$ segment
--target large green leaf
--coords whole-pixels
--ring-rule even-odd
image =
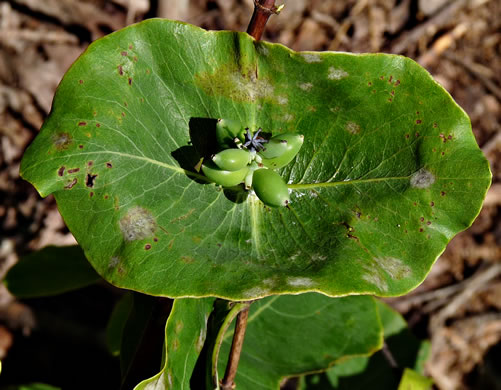
[[[209,32],[187,24],[165,20],[149,20],[116,32],[93,43],[64,76],[55,97],[52,112],[22,161],[21,176],[33,183],[43,197],[53,192],[64,219],[97,271],[112,284],[154,295],[171,296],[214,296],[242,300],[277,294],[319,291],[334,296],[365,292],[386,296],[406,293],[421,282],[452,236],[470,225],[478,212],[491,179],[488,164],[474,139],[468,117],[426,71],[410,59],[395,55],[295,52],[281,45],[255,41],[245,33]],[[298,157],[279,172],[290,185],[291,207],[268,209],[254,195],[223,190],[192,171],[199,157],[194,146],[214,143],[213,120],[199,118],[227,118],[239,120],[246,126],[274,133],[299,132],[306,137]]]
[[[355,296],[339,298],[331,298],[317,293],[310,293],[297,296],[274,296],[257,301],[251,305],[246,333],[242,352],[235,381],[238,389],[278,389],[281,378],[326,369],[336,361],[359,355],[368,355],[381,348],[383,332],[374,298],[365,296]],[[223,377],[232,339],[232,332],[228,332],[225,336],[219,357],[219,376]]]
[[[205,341],[207,326],[207,321],[213,307],[214,298],[196,299],[191,299],[187,298],[175,300],[165,328],[165,361],[162,370],[155,376],[142,382],[135,387],[135,390],[143,390],[154,389],[158,390],[173,389],[190,389],[190,378],[198,357],[201,351]]]
[[[67,292],[87,286],[101,280],[100,276],[94,270],[87,261],[81,248],[77,246],[69,246],[61,247],[49,246],[24,257],[13,267],[9,271],[5,277],[4,282],[11,293],[20,298],[31,298],[55,295]]]

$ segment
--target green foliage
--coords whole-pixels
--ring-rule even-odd
[[[301,390],[326,390],[330,389],[341,390],[363,390],[367,389],[384,390],[397,389],[400,383],[412,382],[414,377],[422,378],[421,382],[416,378],[416,383],[430,383],[429,379],[423,376],[424,363],[429,355],[429,343],[425,341],[420,341],[410,332],[403,317],[385,304],[378,300],[377,305],[384,330],[384,338],[388,349],[396,362],[398,369],[392,368],[383,352],[379,351],[370,357],[355,357],[336,364],[324,373],[303,377]],[[414,374],[406,374],[405,368],[413,369]],[[409,377],[401,380],[402,372]]]
[[[55,295],[74,290],[93,284],[101,279],[87,261],[81,248],[77,246],[58,247],[50,246],[26,256],[22,258],[15,266],[10,269],[5,278],[4,282],[11,293],[19,298],[30,298]]]
[[[278,389],[280,381],[285,377],[316,371],[324,370],[339,360],[354,356],[369,355],[380,348],[382,344],[382,329],[374,299],[366,296],[357,296],[338,298],[330,298],[320,294],[310,293],[297,296],[277,296],[265,298],[256,302],[251,305],[244,344],[235,381],[238,385],[238,389]],[[219,376],[223,376],[232,339],[232,332],[227,332],[219,356]]]
[[[144,390],[153,388],[158,390],[169,389],[190,389],[190,378],[198,357],[203,347],[205,340],[207,328],[207,321],[213,307],[214,298],[194,299],[184,298],[186,299],[176,299],[174,303],[165,328],[165,355],[163,368],[158,374],[153,377],[142,382],[135,387],[135,390]]]
[[[116,304],[108,322],[106,333],[106,339],[108,348],[111,354],[118,357],[120,354],[124,328],[127,321],[133,308],[134,302],[134,294],[131,292],[126,292]]]
[[[21,176],[33,183],[43,197],[53,193],[64,219],[98,273],[114,285],[154,295],[199,297],[214,296],[237,300],[280,294],[319,291],[332,296],[366,293],[387,296],[402,294],[420,284],[451,237],[471,224],[478,212],[491,179],[487,162],[474,139],[468,117],[424,69],[410,59],[395,55],[295,52],[280,45],[257,42],[244,33],[206,31],[187,24],[165,20],[149,20],[118,31],[93,43],[68,71],[58,89],[51,114],[22,160]],[[253,193],[225,190],[209,182],[194,168],[199,159],[190,125],[206,121],[202,136],[208,144],[216,140],[216,118],[234,118],[252,129],[262,128],[273,135],[285,132],[304,135],[304,144],[296,158],[279,172],[291,190],[289,208],[266,209]]]

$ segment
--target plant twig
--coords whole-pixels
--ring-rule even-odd
[[[236,374],[241,352],[244,340],[249,312],[249,305],[238,314],[230,353],[224,377],[221,384],[221,390],[233,390],[235,386],[234,381]]]
[[[265,26],[269,18],[273,14],[278,14],[282,7],[275,7],[275,0],[254,0],[255,8],[247,30],[247,33],[257,40],[260,40],[265,28]]]

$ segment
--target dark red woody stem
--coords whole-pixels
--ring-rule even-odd
[[[265,26],[269,18],[272,14],[276,14],[280,11],[275,5],[275,0],[254,0],[255,8],[250,22],[247,31],[247,33],[257,40],[260,40],[265,28]]]
[[[224,377],[221,383],[221,390],[232,390],[236,387],[234,381],[236,374],[241,352],[244,340],[249,312],[249,306],[248,306],[239,313],[236,319],[236,324],[230,353],[229,358]]]

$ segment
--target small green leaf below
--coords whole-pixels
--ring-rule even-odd
[[[61,388],[52,386],[50,385],[39,383],[30,383],[32,384],[18,385],[10,386],[4,389],[7,390],[61,390]]]
[[[64,219],[98,273],[114,285],[153,295],[176,297],[218,296],[236,301],[278,294],[318,291],[331,296],[353,294],[399,295],[410,291],[422,281],[450,239],[470,225],[478,213],[491,179],[488,163],[475,142],[468,117],[422,67],[410,59],[395,55],[322,52],[295,52],[281,45],[256,41],[244,33],[206,31],[185,23],[153,19],[126,28],[94,42],[69,70],[57,90],[50,116],[23,158],[20,174],[44,196],[53,193]],[[201,157],[197,146],[215,143],[216,118],[236,119],[256,132],[304,134],[304,144],[295,159],[278,171],[289,187],[290,207],[266,208],[253,193],[219,188],[194,170]],[[202,140],[194,138],[196,125],[201,130]]]
[[[375,301],[372,297],[359,296],[332,298],[314,292],[296,296],[290,295],[269,297],[255,302],[251,305],[246,333],[235,382],[239,390],[278,389],[280,382],[284,377],[295,376],[304,373],[325,370],[335,362],[355,356],[368,355],[382,347],[382,329]],[[223,377],[231,345],[233,332],[226,333],[219,357],[219,377]]]
[[[422,375],[411,369],[406,368],[398,388],[398,390],[427,390],[431,388],[433,381],[429,378]]]
[[[369,357],[359,357],[351,358],[336,364],[324,373],[305,376],[302,380],[300,390],[364,390],[368,389],[375,390],[396,390],[402,379],[402,372],[404,376],[407,369],[412,369],[415,374],[423,378],[424,364],[428,357],[430,342],[418,340],[410,331],[402,316],[381,301],[377,301],[377,306],[383,326],[385,342],[398,367],[397,369],[392,368],[381,350]]]
[[[61,247],[49,246],[20,259],[18,263],[10,269],[5,278],[4,282],[11,293],[19,298],[31,298],[49,296],[60,294],[88,286],[102,279],[90,265],[85,256],[81,248],[77,246],[71,246]]]
[[[131,312],[133,310],[134,300],[134,296],[132,292],[126,292],[116,304],[112,312],[106,328],[106,340],[108,349],[113,356],[119,356],[120,354],[124,328]]]
[[[175,300],[165,328],[165,355],[163,368],[158,374],[151,378],[143,381],[134,388],[136,390],[144,390],[153,389],[157,390],[176,389],[190,389],[190,378],[198,357],[204,344],[207,330],[207,321],[213,307],[214,298],[196,299],[183,298]]]

